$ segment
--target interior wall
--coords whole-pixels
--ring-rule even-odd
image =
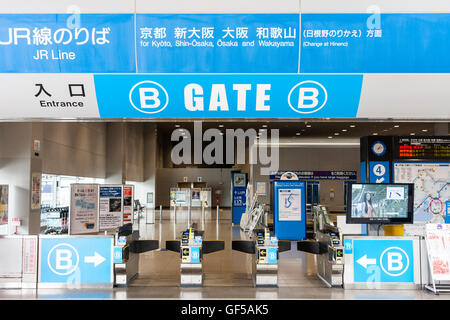
[[[106,174],[105,166],[106,158],[106,122],[48,122],[43,124],[43,141],[41,141],[42,148],[43,172],[51,174],[77,176],[99,178],[105,178]]]
[[[198,177],[202,177],[202,182],[206,182],[208,186],[212,188],[212,197],[213,205],[215,205],[215,198],[214,194],[215,190],[222,189],[222,200],[220,204],[221,207],[229,207],[231,204],[230,190],[231,186],[231,172],[234,169],[198,168],[158,168],[156,177],[157,181],[156,196],[157,201],[156,205],[170,206],[169,197],[170,187],[176,187],[178,182],[183,182],[184,177],[187,177],[189,182],[196,182]]]
[[[346,170],[357,171],[357,179],[360,180],[360,154],[359,147],[346,148],[338,147],[281,147],[279,150],[279,170],[299,170],[322,171],[337,171]],[[320,203],[329,206],[330,210],[342,210],[344,203],[344,182],[340,180],[320,180]],[[254,165],[252,169],[253,177],[253,189],[256,181],[264,181],[268,183],[268,187],[270,181],[269,176],[260,175],[260,165]],[[259,202],[270,204],[270,194],[265,197],[261,197]],[[334,199],[330,199],[330,189],[334,189]]]

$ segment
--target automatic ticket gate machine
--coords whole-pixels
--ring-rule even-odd
[[[145,252],[151,251],[159,248],[159,240],[139,240],[139,230],[132,230],[132,224],[126,224],[115,234],[113,258],[114,264],[114,284],[117,286],[127,286],[138,276],[139,260],[139,254]]]
[[[256,240],[232,240],[232,249],[238,251],[254,255],[253,270],[253,281],[255,287],[278,287],[278,266],[279,254],[280,252],[289,251],[291,248],[291,242],[286,240],[279,240],[275,237],[272,237],[268,228],[262,229],[255,229],[254,233],[256,236]]]
[[[203,238],[204,231],[197,231],[191,228],[182,233],[181,241],[179,240],[172,240],[166,241],[166,249],[170,251],[179,252],[181,260],[180,269],[180,286],[185,287],[199,287],[203,286],[203,278],[202,261],[203,255],[217,251],[224,250],[224,241],[216,240],[212,240],[204,241]]]
[[[329,287],[342,287],[343,283],[344,259],[344,250],[342,237],[338,229],[331,225],[325,224],[323,229],[316,232],[316,241],[312,240],[298,241],[297,246],[298,251],[302,251],[315,254],[317,255],[317,267],[318,277]]]

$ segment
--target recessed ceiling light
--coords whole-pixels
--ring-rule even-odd
[[[219,127],[222,128],[225,126],[222,124],[220,124]]]
[[[313,127],[309,124],[307,124],[306,127],[309,127],[307,128]]]
[[[329,140],[330,139],[334,138],[332,136],[328,136]]]
[[[295,134],[298,136],[301,134],[298,132]]]
[[[342,129],[343,132],[347,132],[349,130],[345,129]]]
[[[426,129],[422,129],[423,132],[428,132],[428,130]]]
[[[353,125],[353,124],[349,126],[352,128],[356,127],[356,125]]]
[[[336,134],[336,136],[340,134],[341,133],[336,133],[338,132],[334,133],[335,136]]]
[[[267,125],[265,124],[261,126],[264,128],[267,128]]]
[[[394,128],[398,128],[400,126],[398,125],[394,125]]]
[[[178,128],[181,126],[179,124],[175,124],[175,127]]]
[[[416,134],[414,133],[410,133],[410,135],[414,136]]]
[[[378,133],[373,133],[373,135],[378,135]]]

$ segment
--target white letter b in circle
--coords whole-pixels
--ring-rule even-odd
[[[139,87],[139,92],[141,108],[144,109],[148,109],[157,108],[159,107],[161,103],[159,99],[158,100],[159,92],[156,88],[151,88],[141,87],[140,89]],[[150,101],[154,102],[150,104],[149,103]],[[149,92],[152,95],[148,95]]]
[[[57,249],[55,255],[56,253],[56,269],[60,270],[63,269],[67,270],[72,268],[72,253],[70,250],[64,249]]]
[[[299,94],[298,107],[301,108],[315,108],[318,104],[319,102],[317,98],[319,94],[319,91],[315,88],[300,88],[299,90]],[[305,101],[311,101],[311,103],[309,103],[305,104]]]
[[[397,252],[388,252],[387,254],[388,266],[388,270],[391,271],[399,271],[403,269],[402,257],[401,253]]]

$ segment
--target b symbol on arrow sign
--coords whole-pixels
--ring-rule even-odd
[[[66,243],[62,243],[55,246],[50,250],[47,258],[47,262],[49,267],[51,271],[58,275],[62,276],[71,274],[73,272],[77,269],[79,261],[79,256],[77,250],[73,246]]]
[[[380,257],[380,264],[383,271],[387,274],[394,277],[400,276],[406,272],[409,266],[409,258],[405,251],[398,247],[389,247],[383,251]]]

